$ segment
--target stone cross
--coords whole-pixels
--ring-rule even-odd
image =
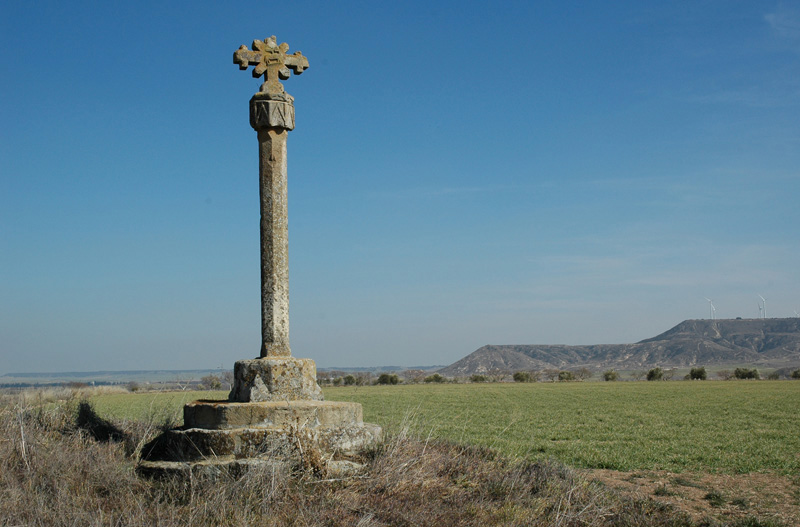
[[[246,70],[249,65],[255,66],[252,72],[253,77],[257,78],[265,73],[265,81],[262,85],[260,91],[273,94],[282,93],[284,89],[279,80],[287,80],[290,75],[290,67],[296,74],[300,74],[309,66],[307,58],[299,51],[291,55],[286,54],[289,48],[288,44],[284,43],[278,45],[274,35],[264,41],[254,40],[252,44],[253,50],[249,51],[244,44],[234,53],[234,63],[239,65],[240,70]]]
[[[298,75],[308,68],[308,60],[299,51],[290,56],[286,54],[289,48],[288,43],[277,44],[276,38],[272,36],[264,41],[254,40],[251,51],[244,45],[234,52],[233,60],[243,71],[250,65],[255,65],[253,76],[257,78],[263,74],[267,77],[260,90],[250,99],[250,124],[258,133],[259,150],[261,269],[262,307],[262,343],[260,357],[291,357],[289,339],[288,215],[287,200],[287,154],[286,143],[288,131],[294,129],[294,113],[293,98],[285,92],[279,80],[289,79],[291,69]]]

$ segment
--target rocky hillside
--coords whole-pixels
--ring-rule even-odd
[[[800,318],[780,319],[688,320],[655,337],[631,344],[589,345],[585,346],[550,345],[488,345],[480,348],[464,358],[438,372],[444,376],[464,376],[499,369],[512,371],[523,370],[566,369],[585,367],[593,370],[610,369],[624,370],[633,369],[728,365],[748,365],[764,367],[795,367],[800,365]]]

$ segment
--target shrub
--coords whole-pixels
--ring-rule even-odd
[[[343,382],[343,378],[341,377],[335,377],[332,382],[334,386],[340,386]]]
[[[637,381],[638,381],[645,377],[647,373],[646,371],[642,370],[635,370],[630,373],[631,378]]]
[[[513,373],[513,380],[516,382],[531,382],[531,376],[529,372],[520,371]]]
[[[751,379],[756,380],[761,378],[757,369],[736,368],[733,374],[736,379]]]
[[[792,379],[800,379],[800,369],[799,369],[792,371],[791,376]]]
[[[220,378],[215,375],[208,375],[201,378],[201,384],[205,389],[210,390],[217,390],[221,389],[222,384]]]
[[[427,377],[425,377],[424,382],[427,383],[444,383],[446,379],[438,373],[435,373]]]
[[[611,382],[612,381],[617,381],[619,376],[617,372],[614,370],[608,370],[603,373],[603,380]]]
[[[345,385],[355,385],[357,380],[355,376],[349,374],[344,377],[343,381]]]
[[[663,379],[663,371],[660,367],[656,367],[649,370],[646,377],[648,381],[655,381]]]
[[[488,382],[488,377],[483,375],[476,374],[472,374],[470,378],[470,381],[474,383],[484,382]]]
[[[558,379],[560,382],[567,381],[572,381],[576,380],[576,378],[573,372],[564,370],[565,371],[560,371],[558,375]]]
[[[399,382],[399,376],[395,374],[381,373],[377,380],[377,384],[386,385],[397,385]]]
[[[689,379],[694,380],[707,380],[707,373],[705,367],[695,367],[697,368],[692,368],[689,374]]]

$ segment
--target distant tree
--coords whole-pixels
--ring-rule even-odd
[[[757,380],[761,378],[757,369],[737,368],[734,371],[733,375],[736,379],[740,379],[747,380],[745,379]]]
[[[582,381],[589,379],[592,375],[592,371],[586,367],[582,367],[577,370],[574,373],[577,378]]]
[[[662,380],[663,376],[663,371],[660,367],[656,367],[649,370],[646,377],[648,381],[653,381]]]
[[[488,377],[491,382],[502,382],[506,377],[510,375],[510,372],[507,370],[499,368],[491,368],[487,373]]]
[[[722,380],[730,380],[733,376],[733,372],[730,370],[720,370],[716,372],[717,377],[721,379]]]
[[[425,377],[425,371],[420,369],[410,369],[403,371],[400,375],[404,380],[405,383],[419,383],[423,381]]]
[[[690,370],[689,377],[692,380],[707,380],[707,373],[705,367],[695,367]]]
[[[531,382],[538,382],[540,381],[542,376],[542,371],[532,370],[528,373],[530,374]]]
[[[558,382],[572,381],[576,380],[576,378],[573,372],[565,370],[559,372],[558,377]]]
[[[609,381],[609,382],[618,380],[618,373],[614,370],[608,370],[603,373],[603,377],[604,381]]]
[[[128,383],[127,387],[130,392],[136,392],[140,390],[140,386],[137,382],[133,381],[132,381]]]
[[[780,378],[780,373],[777,371],[773,371],[768,374],[767,377],[768,380],[779,380]]]
[[[232,391],[234,382],[234,372],[231,370],[226,370],[222,372],[221,379],[224,383],[228,385],[227,389]]]
[[[641,379],[646,377],[647,373],[645,370],[635,370],[630,373],[630,377],[634,380],[636,381],[640,381]]]
[[[427,383],[443,383],[447,380],[444,377],[437,373],[435,373],[427,377],[425,377],[424,382]]]
[[[351,374],[347,374],[343,379],[344,386],[345,385],[349,385],[347,386],[355,385],[357,381],[356,377]]]
[[[542,373],[549,381],[553,382],[557,379],[558,379],[560,372],[560,370],[554,369],[545,369]]]
[[[792,371],[790,377],[793,379],[800,379],[800,369],[799,369]]]
[[[220,379],[218,376],[210,374],[202,377],[200,382],[201,386],[207,390],[217,390],[221,389],[222,384]]]
[[[529,372],[523,371],[518,371],[513,374],[513,380],[516,382],[524,383],[531,382],[531,375]]]
[[[334,386],[338,386],[342,385],[343,381],[343,377],[335,377],[332,382],[332,383]]]
[[[399,383],[399,379],[398,375],[394,374],[387,373],[383,373],[379,375],[379,376],[376,382],[381,385],[396,385]]]
[[[373,372],[359,372],[355,374],[356,380],[356,385],[361,386],[367,385],[371,384],[373,377]]]
[[[470,376],[470,381],[474,383],[482,383],[487,382],[490,380],[487,376],[479,374],[474,374]]]

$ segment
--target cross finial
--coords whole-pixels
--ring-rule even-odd
[[[272,94],[280,94],[285,90],[279,81],[289,79],[291,69],[296,74],[301,74],[309,65],[308,60],[299,50],[290,55],[286,54],[290,46],[286,43],[278,45],[275,35],[263,41],[254,39],[251,52],[244,44],[233,54],[233,62],[239,65],[240,70],[246,70],[250,64],[255,66],[252,72],[254,79],[265,74],[265,81],[261,86],[260,91]]]

